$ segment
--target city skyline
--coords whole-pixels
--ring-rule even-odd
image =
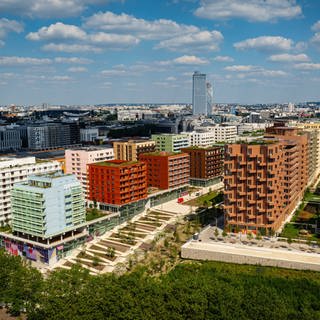
[[[320,48],[320,2],[313,0],[242,0],[165,0],[156,2],[131,0],[94,1],[90,0],[30,0],[27,4],[17,0],[0,3],[0,104],[39,104],[43,102],[55,104],[84,104],[153,102],[192,103],[192,75],[195,70],[207,74],[207,80],[214,85],[214,102],[264,103],[320,100],[320,62],[318,57]]]

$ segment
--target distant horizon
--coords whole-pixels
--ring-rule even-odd
[[[241,104],[266,104],[313,100],[320,100],[320,1],[316,0],[165,0],[153,1],[119,0],[103,1],[81,0],[33,0],[25,1],[13,0],[0,3],[0,68],[0,104],[35,105],[42,101],[52,101],[56,104],[77,105],[95,104],[99,101],[111,101],[116,104],[125,101],[154,101],[154,103],[192,101],[192,74],[196,70],[207,75],[207,79],[213,86],[214,101],[229,101]]]
[[[47,102],[40,102],[42,103],[31,104],[25,105],[27,104],[16,104],[12,103],[3,105],[0,104],[0,106],[21,106],[28,107],[37,106],[39,107],[46,103],[49,106],[60,106],[71,107],[78,106],[82,107],[89,106],[101,106],[124,105],[130,105],[134,106],[141,105],[188,105],[192,106],[192,102],[117,102],[99,103],[77,104],[78,103],[72,104],[67,104],[63,103],[59,104]],[[320,104],[320,98],[319,101],[315,100],[298,101],[274,102],[261,102],[251,103],[229,102],[214,102],[214,104],[223,105],[223,104],[228,105],[235,104],[243,106],[248,105],[248,106],[257,105],[273,105],[277,104],[284,105],[290,103],[297,105],[302,104],[312,104],[310,103]]]

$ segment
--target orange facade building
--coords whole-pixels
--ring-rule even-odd
[[[111,160],[108,161],[90,164],[88,166],[89,192],[89,200],[101,203],[120,205],[131,203],[147,197],[147,188],[146,167],[145,163],[138,161],[130,162],[119,160]]]
[[[308,136],[304,134],[299,134],[296,128],[280,127],[267,128],[264,140],[250,144],[233,144],[225,146],[225,169],[224,182],[225,186],[224,199],[225,222],[232,230],[239,229],[258,231],[279,229],[284,220],[294,209],[303,196],[304,191],[308,183]]]
[[[225,171],[224,182],[225,186],[224,199],[225,220],[226,224],[232,230],[251,230],[255,231],[261,229],[277,229],[285,216],[283,185],[284,173],[283,169],[284,161],[283,147],[281,143],[277,142],[253,145],[247,144],[237,144],[227,145],[225,149]]]
[[[155,187],[161,189],[168,189],[173,188],[184,185],[189,183],[190,173],[190,166],[189,155],[186,153],[178,153],[166,152],[156,152],[144,154],[140,154],[139,159],[147,165],[147,181],[148,187]]]
[[[294,209],[296,205],[302,198],[305,190],[308,184],[310,171],[309,170],[309,147],[311,147],[308,140],[309,136],[305,133],[300,133],[297,128],[293,128],[281,126],[276,126],[267,128],[265,136],[276,138],[284,145],[284,156],[285,160],[284,165],[284,180],[283,185],[285,197],[285,205],[289,214]]]

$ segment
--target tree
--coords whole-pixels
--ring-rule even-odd
[[[92,265],[94,266],[98,266],[100,264],[101,260],[97,255],[94,255],[92,261]]]
[[[218,237],[219,235],[218,227],[217,229],[216,227],[214,233],[215,237]]]

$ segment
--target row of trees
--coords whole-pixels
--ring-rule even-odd
[[[146,276],[147,272],[146,268],[141,268],[132,273],[119,277],[113,275],[91,276],[87,271],[77,268],[52,272],[46,279],[42,278],[39,272],[22,263],[20,259],[0,252],[0,299],[13,314],[18,314],[21,309],[26,311],[28,319],[39,320],[61,319],[70,320],[81,319],[85,320],[114,319],[266,319],[320,319],[320,274],[313,272],[266,268],[254,266],[243,266],[210,262],[180,264],[173,271],[158,277]]]

